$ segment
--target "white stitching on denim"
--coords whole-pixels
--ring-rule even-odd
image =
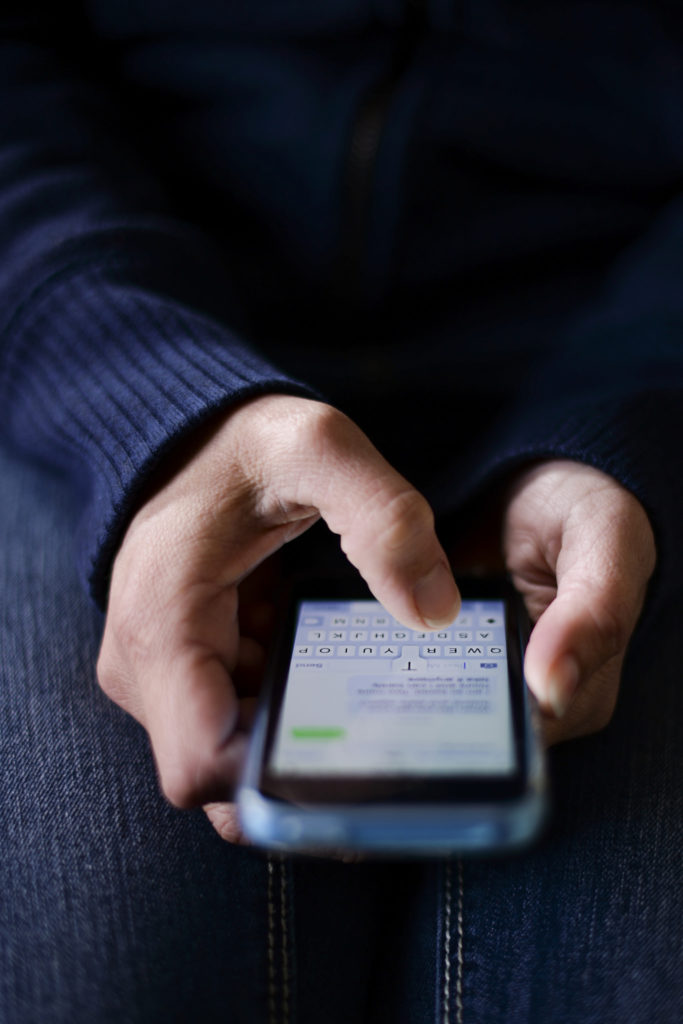
[[[270,854],[267,861],[267,947],[268,969],[268,1018],[269,1024],[277,1024],[276,985],[275,958],[275,915],[273,899],[273,881],[274,867],[273,858]]]
[[[289,1024],[290,1018],[290,972],[288,938],[288,924],[286,878],[286,866],[284,858],[280,858],[280,914],[281,936],[282,984],[282,1024]]]
[[[452,876],[451,862],[447,861],[445,867],[444,916],[443,930],[444,934],[443,957],[443,989],[442,994],[443,1024],[449,1024],[450,1013],[451,985],[450,951],[451,939],[451,910]]]
[[[453,887],[452,882],[452,863],[449,859],[445,864],[444,911],[443,984],[442,1002],[443,1008],[443,1024],[450,1024],[451,993],[451,948]],[[464,965],[464,917],[463,913],[464,897],[464,876],[462,859],[457,860],[458,875],[458,890],[456,914],[456,933],[457,937],[456,954],[457,967],[455,977],[455,1024],[463,1024],[464,1016],[463,989]]]
[[[464,900],[464,876],[462,859],[458,859],[458,893],[457,916],[457,969],[455,995],[456,1013],[456,1024],[463,1024],[464,1013],[463,994],[464,960],[463,950],[464,942],[463,910]]]

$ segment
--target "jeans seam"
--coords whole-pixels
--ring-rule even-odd
[[[280,917],[282,980],[282,1024],[290,1024],[291,1015],[290,1010],[291,1005],[290,992],[290,955],[288,939],[289,917],[287,894],[287,878],[285,860],[281,857],[279,861],[280,883]]]
[[[287,870],[284,858],[270,854],[267,860],[267,966],[268,1024],[291,1024],[291,957],[289,937],[289,903],[287,889]]]
[[[452,865],[449,860],[445,866],[444,920],[443,959],[443,987],[442,992],[443,1024],[449,1024],[451,992],[451,963],[450,948],[451,944],[452,888]]]
[[[274,858],[269,854],[267,861],[267,965],[268,982],[267,986],[268,996],[268,1024],[277,1024],[277,994],[275,960],[275,914],[273,893],[274,887]]]
[[[464,965],[464,928],[463,923],[464,917],[463,913],[464,897],[464,876],[462,859],[458,859],[458,897],[456,921],[457,931],[457,969],[455,989],[456,1024],[463,1024],[464,1014],[463,991]]]
[[[463,914],[464,894],[464,879],[462,859],[457,860],[457,900],[455,909],[455,923],[453,917],[453,861],[448,861],[445,866],[443,948],[442,1024],[451,1024],[451,1005],[454,1000],[455,1011],[454,1024],[463,1024],[464,1018],[463,987],[464,965],[464,918]],[[453,941],[453,930],[455,924],[455,952],[456,970],[453,978],[451,967],[451,949]]]

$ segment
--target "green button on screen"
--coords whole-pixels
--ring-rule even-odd
[[[291,733],[294,739],[317,740],[325,740],[342,738],[345,734],[345,730],[340,727],[295,727],[291,729]]]

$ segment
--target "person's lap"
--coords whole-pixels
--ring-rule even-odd
[[[0,1018],[7,1024],[34,1021],[145,1021],[352,1022],[503,1021],[673,1021],[681,1013],[681,793],[680,789],[681,689],[677,684],[677,610],[642,632],[635,646],[616,719],[606,732],[553,753],[556,812],[550,832],[537,849],[511,859],[409,864],[349,864],[273,858],[222,843],[200,812],[177,812],[160,797],[145,732],[99,692],[94,675],[101,619],[84,594],[73,570],[73,509],[63,482],[0,451],[0,522],[5,541],[0,554],[0,750],[3,836],[0,863]]]
[[[102,623],[73,571],[73,509],[64,483],[0,450],[0,476],[3,482],[0,525],[5,542],[0,551],[0,819],[4,823],[0,865],[0,1019],[6,1024],[34,1021],[242,1021],[250,1023],[297,1019],[297,1005],[305,1020],[362,1020],[385,923],[385,908],[392,908],[395,867],[309,862],[296,865],[221,841],[202,812],[176,812],[160,795],[145,731],[101,693],[96,683],[95,666]]]
[[[550,758],[554,795],[554,821],[542,845],[524,856],[496,863],[483,861],[465,864],[463,898],[463,983],[466,1020],[615,1022],[678,1021],[683,1013],[683,735],[683,689],[680,684],[682,642],[680,627],[683,604],[680,600],[655,620],[645,621],[634,640],[623,679],[619,704],[609,727],[600,734],[556,748]]]

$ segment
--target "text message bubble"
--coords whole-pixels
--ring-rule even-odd
[[[349,682],[350,710],[352,714],[429,715],[437,714],[444,715],[487,714],[491,711],[492,681],[486,677],[417,676],[403,679],[366,675],[352,677]]]

